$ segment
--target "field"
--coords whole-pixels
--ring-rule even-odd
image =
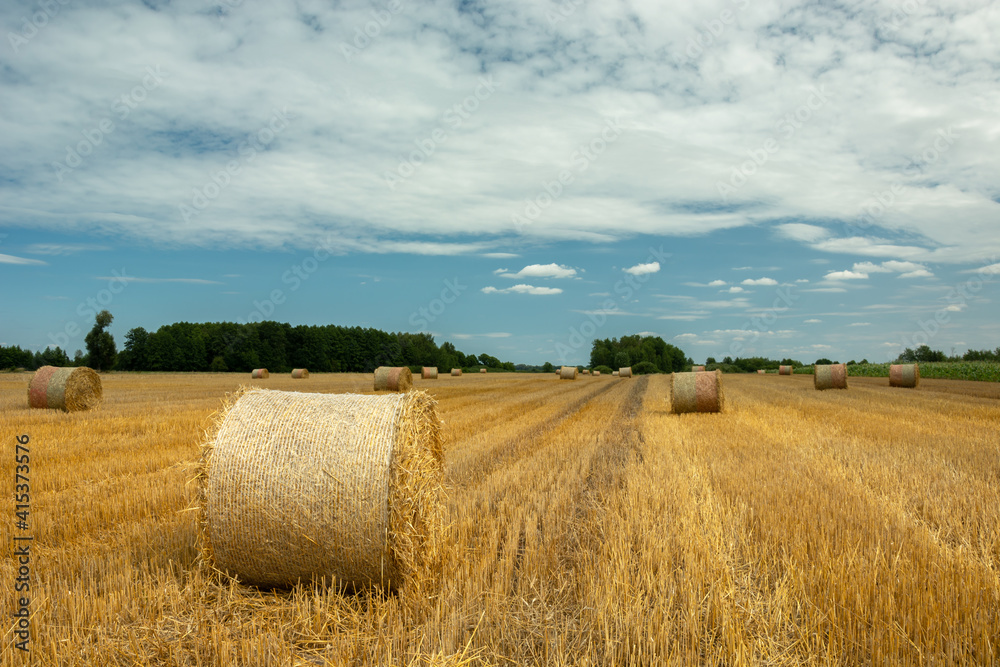
[[[304,585],[291,591],[262,591],[215,581],[197,562],[196,466],[201,438],[224,394],[250,379],[228,374],[106,375],[104,404],[97,412],[69,414],[24,408],[28,374],[0,374],[0,432],[3,436],[2,477],[13,488],[16,435],[31,436],[31,665],[328,665],[992,664],[1000,658],[1000,384],[925,379],[918,390],[890,389],[884,379],[851,378],[849,391],[815,392],[810,376],[726,375],[726,413],[677,416],[669,413],[669,376],[557,380],[554,375],[478,375],[414,382],[437,397],[444,424],[449,520],[441,584],[431,596],[406,589],[397,596],[367,593],[348,595]],[[7,550],[2,562],[3,666],[30,663],[14,646],[16,561]],[[271,388],[329,392],[370,392],[370,375],[315,375],[302,382],[276,376],[252,383]],[[10,488],[0,539],[9,546],[15,532]]]

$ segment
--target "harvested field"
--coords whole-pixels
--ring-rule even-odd
[[[378,665],[991,664],[1000,660],[1000,457],[995,429],[1000,420],[1000,384],[923,379],[914,390],[891,389],[886,378],[850,378],[850,392],[814,391],[812,376],[723,376],[727,407],[719,414],[671,414],[668,376],[638,376],[629,382],[556,382],[551,374],[471,374],[458,382],[420,384],[439,402],[448,494],[440,580],[387,595],[379,590],[349,594],[305,585],[268,592],[218,580],[198,562],[197,472],[200,442],[224,395],[249,381],[244,374],[109,374],[102,376],[104,402],[93,412],[29,410],[24,399],[30,373],[0,374],[0,427],[9,446],[0,464],[0,476],[14,479],[13,437],[31,437],[32,664]],[[311,374],[308,384],[277,373],[267,383],[269,390],[373,394],[371,374]],[[26,665],[7,629],[0,665]],[[0,562],[2,581],[14,582],[17,566],[8,548]],[[12,545],[13,521],[0,522],[0,540]],[[0,613],[13,614],[13,595],[4,595]]]

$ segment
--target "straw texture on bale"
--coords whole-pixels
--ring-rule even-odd
[[[396,589],[434,572],[440,563],[439,552],[444,513],[443,496],[443,459],[439,422],[433,398],[421,391],[383,395],[321,394],[253,389],[239,391],[218,414],[216,432],[204,442],[199,486],[202,558],[213,568],[260,587],[287,587],[321,578],[349,589],[372,587]]]
[[[619,373],[619,377],[628,378],[632,378],[632,371],[631,367],[627,367],[623,368],[620,368]]]
[[[561,367],[559,377],[564,380],[573,380],[577,379],[578,370],[576,367],[564,366]]]
[[[487,369],[483,368],[482,370],[481,368],[479,372],[482,374],[486,374],[488,372]]]
[[[309,376],[309,371],[306,369],[293,369],[291,376],[294,379],[307,379]]]
[[[614,371],[613,370],[612,375],[616,377],[619,376],[619,371]]]
[[[703,365],[699,365],[697,366],[692,366],[692,372],[704,372],[705,370],[705,366]]]
[[[672,411],[677,414],[690,413],[709,413],[722,412],[724,405],[724,398],[722,386],[722,372],[717,370],[712,372],[702,372],[676,373],[672,374],[671,387],[671,395]]]
[[[60,368],[49,366],[43,366],[34,373],[28,388],[28,402],[30,408],[51,409],[59,409],[69,412],[89,410],[98,406],[103,398],[102,385],[99,375],[91,369],[86,367]]]
[[[421,379],[438,379],[438,367],[423,367],[421,373]]]
[[[780,365],[778,373],[780,375],[792,375],[792,366],[784,365]]]
[[[458,368],[455,368],[451,369],[451,376],[456,376],[454,377],[462,376],[462,369]]]
[[[269,371],[266,369],[254,369],[251,375],[252,379],[269,379]]]
[[[919,384],[920,377],[918,364],[891,364],[889,371],[889,379],[891,387],[911,388],[916,388]]]
[[[847,389],[847,370],[845,364],[834,364],[832,365],[816,365],[814,368],[814,386],[816,390],[837,389]]]
[[[599,371],[593,371],[592,375],[596,377],[601,376],[601,372]]]
[[[412,387],[412,373],[408,367],[378,367],[374,373],[374,391],[385,391],[404,392],[409,391]]]

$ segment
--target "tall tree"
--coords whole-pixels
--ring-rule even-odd
[[[90,363],[98,371],[110,370],[114,365],[117,354],[116,345],[112,335],[106,330],[113,320],[113,316],[108,310],[103,310],[95,317],[95,325],[85,338],[85,342],[87,349]]]

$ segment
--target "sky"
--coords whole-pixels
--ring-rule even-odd
[[[926,344],[949,353],[1000,346],[1000,5],[986,1],[818,2],[723,0],[693,3],[576,0],[267,2],[263,0],[50,0],[0,4],[0,345],[79,350],[97,309],[109,309],[119,347],[128,329],[189,321],[276,321],[428,332],[464,351],[522,363],[587,363],[592,339],[636,334],[659,335],[698,362],[724,356],[889,361],[904,348]]]

